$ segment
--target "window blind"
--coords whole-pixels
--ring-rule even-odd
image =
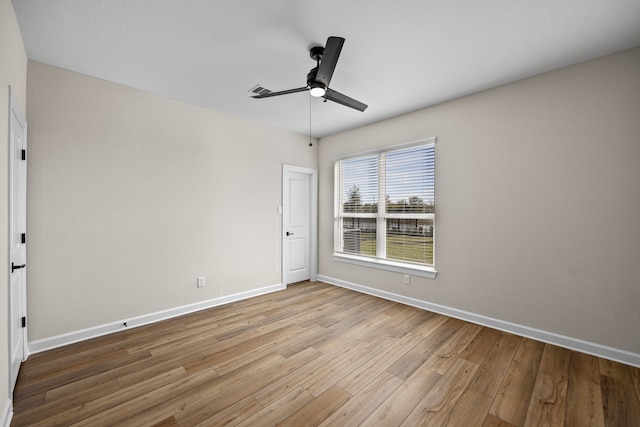
[[[430,266],[434,266],[435,188],[435,144],[427,143],[400,149],[394,149],[337,161],[335,165],[335,185],[336,220],[334,234],[336,252],[356,255],[373,259],[385,259]]]

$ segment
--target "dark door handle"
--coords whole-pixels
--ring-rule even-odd
[[[287,231],[286,234],[286,236],[294,235],[294,233],[292,232]]]
[[[12,261],[11,268],[11,269],[12,274],[15,270],[25,268],[26,266],[26,264],[19,265],[15,265]]]

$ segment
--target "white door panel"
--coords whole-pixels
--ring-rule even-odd
[[[307,271],[308,273],[308,243],[307,239],[290,239],[290,264],[289,273],[305,270],[302,274],[308,277]]]
[[[297,282],[309,279],[309,230],[310,226],[309,221],[309,184],[310,182],[308,174],[293,172],[286,173],[287,201],[284,205],[284,225],[286,252],[288,253],[289,265],[286,273],[289,283]]]
[[[283,243],[283,284],[287,284],[311,279],[315,281],[316,271],[316,230],[316,210],[317,185],[316,170],[285,165],[283,169]]]
[[[26,329],[23,323],[26,315],[26,141],[27,123],[13,93],[10,88],[9,156],[9,264],[8,269],[9,281],[9,330],[10,352],[10,386],[12,391],[15,386],[20,366],[26,355]]]

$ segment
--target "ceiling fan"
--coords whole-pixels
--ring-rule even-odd
[[[364,111],[368,106],[363,103],[338,92],[330,88],[329,85],[345,40],[344,38],[332,36],[327,39],[326,47],[318,46],[310,48],[310,56],[318,64],[307,74],[307,86],[277,92],[273,92],[260,87],[257,95],[251,97],[259,99],[307,91],[310,91],[311,96],[323,98],[335,102],[360,111]]]

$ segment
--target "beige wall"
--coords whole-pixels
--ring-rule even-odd
[[[640,354],[640,101],[640,47],[586,63],[565,68],[321,140],[319,152],[320,200],[319,275],[365,286],[525,326]],[[402,275],[332,261],[333,157],[432,136],[436,136],[436,244],[438,277],[434,280],[413,277],[410,287],[403,285]]]
[[[11,86],[21,107],[25,111],[26,101],[27,59],[13,8],[10,0],[0,0],[0,133],[4,148],[0,150],[0,199],[4,205],[0,208],[0,259],[5,261],[0,262],[0,286],[3,290],[0,294],[0,355],[0,413],[9,397],[9,373],[8,322],[8,273],[7,266],[8,252],[8,152],[7,143],[8,127],[9,85]]]
[[[28,229],[30,342],[113,322],[281,283],[280,260],[281,218],[276,209],[281,203],[282,163],[317,168],[317,144],[309,148],[308,138],[122,86],[31,61],[28,70],[29,126],[29,162]],[[206,287],[196,288],[196,276],[206,276]]]

